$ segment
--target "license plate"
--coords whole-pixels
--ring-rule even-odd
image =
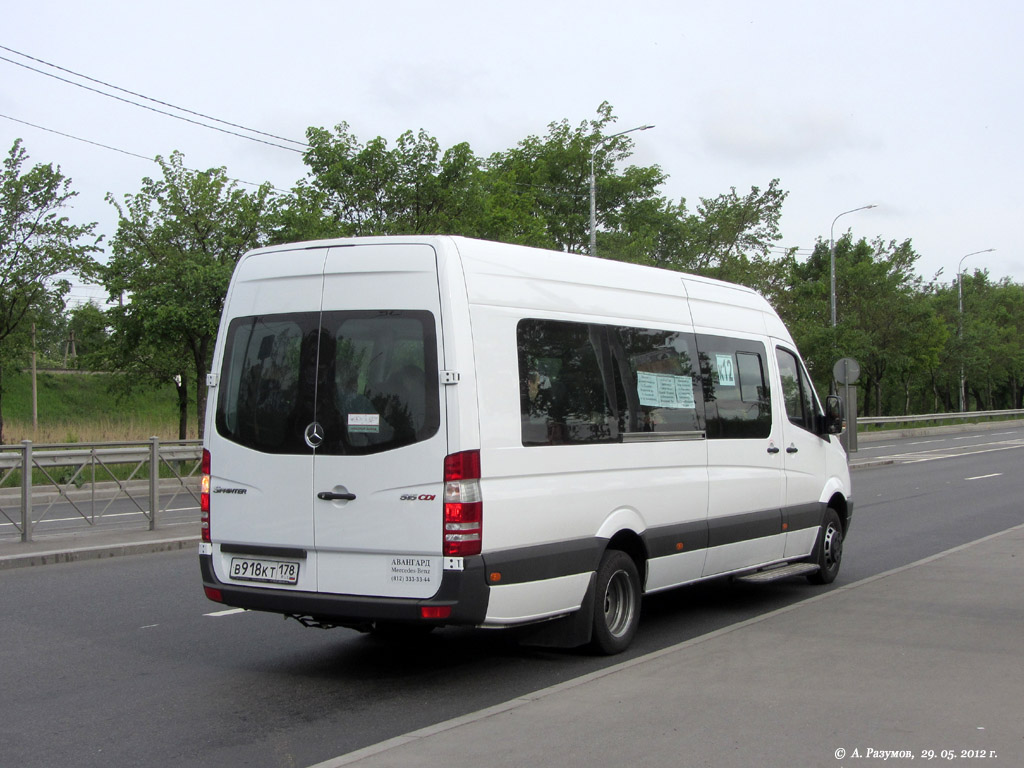
[[[299,563],[282,561],[248,558],[232,558],[230,566],[230,577],[235,580],[239,580],[272,583],[289,584],[293,585],[297,584],[299,572]]]

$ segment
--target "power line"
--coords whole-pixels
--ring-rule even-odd
[[[224,120],[147,96],[66,68],[10,48],[0,44],[1,49],[22,57],[75,76],[133,96],[199,117],[268,137],[295,144],[306,149],[308,144]]]
[[[144,156],[139,154],[97,142],[79,137],[16,118],[0,113],[0,117],[5,119],[68,138],[96,146],[133,157],[153,162],[153,158]]]
[[[0,55],[0,60],[40,74],[121,102],[205,128],[288,151],[303,154],[303,150],[286,146],[201,122],[190,118],[133,101],[68,79],[39,69]],[[11,50],[1,45],[4,50]],[[253,130],[244,127],[243,130]],[[286,141],[293,141],[288,139],[282,139]]]
[[[0,117],[14,122],[67,138],[140,159],[155,163],[158,161],[153,157],[148,157],[140,154],[87,139],[13,117],[0,112]],[[230,181],[259,188],[263,184],[228,177]],[[288,193],[284,190],[271,186],[272,190],[284,194]],[[184,169],[196,173],[200,173],[198,169],[186,168]]]

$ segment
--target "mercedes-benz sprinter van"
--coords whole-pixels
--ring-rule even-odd
[[[298,243],[249,252],[237,264],[226,301],[210,374],[204,460],[201,568],[207,596],[227,605],[286,614],[308,625],[372,629],[457,624],[484,627],[526,627],[538,644],[591,645],[608,654],[627,648],[637,629],[642,595],[725,575],[769,579],[801,573],[820,583],[835,579],[853,512],[847,458],[836,437],[843,423],[837,398],[820,402],[788,331],[764,298],[747,288],[681,273],[537,249],[451,237],[409,236]]]

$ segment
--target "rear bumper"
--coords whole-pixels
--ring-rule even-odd
[[[378,621],[473,625],[482,624],[486,615],[488,600],[488,589],[484,575],[484,566],[481,557],[465,557],[463,571],[444,571],[439,591],[430,599],[383,598],[295,591],[281,589],[248,587],[220,581],[215,575],[211,555],[199,555],[203,587],[218,590],[225,605],[239,608],[308,617],[323,624],[358,627]],[[435,620],[422,619],[422,607],[451,607],[451,614],[448,618]]]

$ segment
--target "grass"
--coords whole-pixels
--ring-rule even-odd
[[[148,440],[152,435],[164,440],[178,439],[178,419],[177,396],[172,384],[158,389],[141,389],[126,397],[120,397],[111,391],[112,377],[102,374],[39,373],[37,378],[38,428],[33,431],[31,404],[31,375],[26,372],[14,373],[5,371],[2,406],[3,422],[3,445],[13,445],[27,439],[39,444],[91,442],[115,442]],[[190,438],[198,437],[193,406],[189,422]]]

